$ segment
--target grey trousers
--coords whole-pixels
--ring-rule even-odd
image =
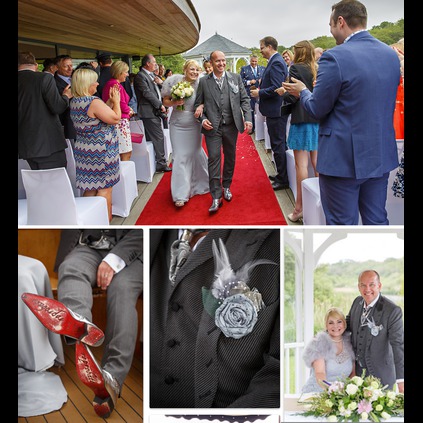
[[[136,307],[137,299],[142,292],[143,284],[143,265],[141,260],[135,260],[114,276],[107,290],[107,324],[105,334],[104,349],[101,366],[115,377],[121,387],[130,369],[137,340],[138,318]],[[89,247],[78,245],[68,254],[58,269],[58,300],[65,304],[68,308],[92,321],[92,314],[91,310],[93,305],[92,288],[96,286],[97,269],[103,258],[108,254],[109,250],[96,250]]]

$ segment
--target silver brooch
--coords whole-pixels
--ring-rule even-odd
[[[371,321],[367,318],[367,326],[369,327],[370,331],[373,336],[377,336],[382,329],[383,329],[383,325],[376,325],[373,317],[372,316]]]

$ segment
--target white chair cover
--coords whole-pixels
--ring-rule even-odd
[[[26,194],[22,179],[21,169],[30,169],[30,167],[28,163],[25,159],[18,159],[18,199],[24,199],[26,198]]]
[[[113,187],[112,194],[112,214],[123,217],[129,216],[133,201],[138,195],[135,164],[133,161],[121,161],[119,165],[120,167],[120,181]]]
[[[133,148],[130,160],[135,163],[137,181],[151,183],[156,170],[156,166],[154,148],[152,142],[146,140],[145,135],[144,128],[142,120],[134,120],[130,122],[130,127],[131,133],[138,134],[143,134],[144,136],[141,143],[132,143]]]
[[[22,210],[25,206],[26,201],[27,213],[27,221],[21,224],[36,225],[109,225],[106,199],[100,196],[92,197],[75,197],[65,167],[51,169],[41,170],[22,170],[23,183],[27,194],[27,200],[18,200],[18,210]],[[22,216],[18,215],[18,219],[22,219]]]
[[[256,141],[263,140],[265,139],[265,128],[264,124],[265,122],[265,118],[261,113],[259,110],[259,105],[257,102],[255,105],[255,137]]]
[[[303,212],[303,225],[326,225],[326,221],[321,202],[320,198],[319,177],[311,177],[313,178],[308,178],[302,181],[302,190]]]
[[[80,191],[76,186],[76,165],[74,156],[73,149],[70,139],[66,139],[67,144],[68,146],[65,150],[67,162],[67,165],[66,170],[68,174],[72,187],[75,197],[77,197],[81,196],[81,192]]]

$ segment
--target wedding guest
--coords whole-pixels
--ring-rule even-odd
[[[208,75],[213,72],[213,68],[211,63],[209,59],[207,59],[203,61],[203,67],[204,71],[201,75],[201,76],[205,76]]]
[[[210,191],[212,198],[212,203],[208,213],[216,213],[223,204],[222,191],[224,200],[231,202],[233,195],[230,189],[235,166],[236,152],[236,145],[238,134],[245,131],[252,132],[252,113],[249,98],[246,92],[239,74],[226,71],[226,61],[225,54],[220,51],[214,51],[209,56],[214,71],[207,76],[200,79],[195,101],[194,108],[204,104],[204,113],[199,117],[202,127],[202,132],[205,136],[208,154],[208,167]],[[221,165],[222,149],[224,158],[223,169],[223,175]]]
[[[250,91],[250,95],[259,99],[259,109],[262,115],[266,117],[266,122],[277,173],[268,177],[272,180],[272,187],[274,191],[288,189],[289,183],[287,171],[286,152],[286,132],[288,115],[281,115],[282,99],[275,90],[286,80],[288,74],[288,70],[285,62],[277,51],[278,43],[274,37],[267,36],[260,40],[260,49],[262,56],[268,60],[267,66],[264,72],[258,88]]]
[[[54,332],[64,336],[64,341],[69,345],[75,345],[76,372],[81,381],[94,391],[93,409],[99,417],[108,418],[114,409],[131,366],[137,340],[138,320],[136,304],[143,287],[143,231],[136,229],[81,229],[66,229],[62,233],[56,259],[55,268],[58,272],[58,300],[41,296],[34,296],[28,293],[24,293],[24,301],[45,327]],[[92,322],[93,287],[107,291],[107,304],[106,313],[107,321],[105,333]],[[100,366],[89,347],[99,347],[105,342]],[[50,313],[45,310],[55,309],[58,313]],[[58,319],[63,324],[58,326]]]
[[[301,104],[310,115],[319,121],[319,153],[317,163],[317,170],[319,174],[320,197],[327,225],[357,225],[361,214],[362,225],[389,225],[386,208],[388,178],[390,171],[398,167],[398,157],[393,120],[397,88],[400,81],[400,70],[396,53],[391,47],[373,37],[366,29],[367,23],[367,11],[365,6],[357,0],[342,0],[332,6],[330,18],[330,31],[336,41],[336,46],[328,50],[320,57],[316,84],[312,93],[304,83],[294,78],[290,83],[284,82],[283,86],[289,93],[300,97]],[[358,61],[367,65],[358,69],[354,64]]]
[[[291,119],[287,142],[289,148],[293,149],[295,164],[297,193],[293,212],[287,215],[288,219],[296,223],[303,215],[302,192],[302,181],[308,177],[308,166],[310,158],[316,177],[317,176],[316,167],[318,143],[318,133],[319,125],[318,121],[309,115],[300,104],[297,97],[289,95],[283,87],[279,87],[276,91],[282,96],[285,105],[291,107],[290,112]],[[309,90],[313,92],[313,86],[316,80],[317,69],[314,57],[314,46],[306,39],[295,44],[294,49],[294,61],[289,69],[289,77],[294,77],[304,82]]]
[[[112,218],[112,188],[119,180],[119,143],[115,127],[121,120],[120,97],[120,89],[114,86],[110,88],[110,97],[107,104],[95,95],[97,91],[97,74],[94,70],[82,68],[74,72],[72,78],[72,91],[73,97],[70,104],[71,117],[76,129],[76,138],[74,152],[76,167],[76,187],[83,191],[83,196],[101,196],[106,199],[110,221]]]
[[[285,49],[281,54],[283,59],[285,62],[289,70],[290,67],[294,61],[294,53],[289,49]]]
[[[276,229],[221,229],[180,231],[176,229],[150,229],[150,408],[279,408],[281,399],[280,386],[280,231]],[[226,304],[234,306],[233,312],[236,316],[244,304],[257,319],[237,320],[238,331],[229,329],[232,312],[226,313],[228,330],[225,326],[225,318],[215,320],[215,309],[205,305],[215,303],[212,288],[227,285],[229,280],[244,281],[251,293],[260,295],[265,307],[256,302],[259,311],[255,314],[247,305],[243,294],[239,294],[240,308],[227,297]],[[179,271],[169,274],[170,270],[175,269],[172,251],[180,250],[180,246],[188,244],[189,254]],[[252,265],[251,272],[246,271]]]
[[[172,69],[166,69],[165,74],[164,72],[165,79],[173,75],[173,73]]]
[[[209,187],[207,165],[207,157],[202,145],[201,123],[197,119],[202,111],[201,105],[198,111],[194,109],[194,105],[199,79],[198,63],[193,60],[187,60],[183,67],[183,75],[179,74],[172,75],[164,81],[162,90],[163,104],[167,107],[172,107],[172,113],[169,121],[170,135],[172,147],[172,163],[171,194],[176,207],[183,207],[193,195],[203,194],[209,192]],[[188,82],[193,89],[191,96],[183,99],[173,99],[171,93],[172,87],[179,82]]]
[[[304,362],[310,369],[310,375],[302,389],[302,393],[308,393],[321,392],[330,386],[323,381],[331,383],[355,375],[355,357],[351,343],[351,334],[346,331],[347,326],[345,316],[339,308],[333,307],[326,312],[325,319],[325,330],[318,333],[306,346],[304,350],[303,357]]]
[[[58,56],[57,64],[58,68],[54,76],[56,83],[56,85],[60,95],[63,95],[64,90],[71,84],[71,80],[73,71],[73,59],[68,55]],[[63,126],[64,130],[65,138],[69,139],[74,146],[74,141],[76,137],[76,132],[72,120],[70,116],[70,110],[68,107],[64,112],[60,114],[60,120]]]
[[[356,358],[356,374],[360,376],[364,369],[367,375],[372,375],[380,379],[383,385],[388,385],[391,390],[396,382],[400,392],[404,392],[404,337],[403,316],[401,308],[381,293],[382,285],[379,273],[374,270],[364,270],[358,277],[358,289],[361,295],[356,297],[346,318],[348,330],[352,333],[352,343]]]
[[[257,101],[255,97],[250,96],[250,88],[259,86],[259,84],[265,68],[264,66],[258,65],[258,55],[250,55],[250,64],[242,67],[240,73],[242,80],[248,96],[250,97],[250,104],[253,116],[252,123],[253,123],[253,127],[252,134],[255,130],[255,108]]]
[[[155,77],[154,70],[156,66],[156,58],[151,54],[146,54],[141,61],[141,67],[134,79],[134,88],[138,103],[138,112],[143,122],[145,131],[146,139],[152,141],[155,153],[156,167],[156,172],[168,172],[172,170],[167,164],[164,147],[165,142],[161,115],[166,114],[166,108],[162,102],[160,89],[155,81]]]
[[[130,73],[129,75],[129,79],[131,87],[132,93],[133,94],[128,104],[129,104],[129,106],[134,112],[133,117],[135,117],[139,118],[139,116],[137,110],[138,108],[137,103],[138,105],[137,98],[135,92],[134,85],[134,81],[136,74],[137,73]]]
[[[57,63],[57,58],[48,58],[44,60],[43,64],[43,68],[42,72],[46,72],[51,74],[54,75],[58,68]]]
[[[129,75],[129,67],[127,63],[118,59],[111,65],[110,70],[111,77],[105,84],[102,93],[102,100],[107,103],[110,96],[110,88],[116,86],[120,92],[120,100],[121,118],[119,122],[116,126],[117,135],[119,142],[119,153],[121,161],[125,161],[130,160],[132,149],[131,131],[130,130],[129,120],[135,113],[129,105],[130,97],[126,92],[122,84]]]
[[[315,60],[318,62],[320,58],[324,51],[323,48],[319,47],[315,47],[314,51],[315,53]]]
[[[60,167],[66,167],[67,163],[65,150],[67,146],[63,129],[59,116],[69,107],[69,100],[72,96],[69,85],[65,87],[61,96],[58,92],[55,81],[48,72],[37,72],[38,64],[34,55],[30,52],[19,52],[18,58],[18,158],[26,159],[31,169],[50,169]]]

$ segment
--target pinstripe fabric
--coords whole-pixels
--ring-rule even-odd
[[[214,229],[210,231],[179,272],[173,290],[168,279],[169,253],[170,246],[177,236],[177,230],[152,230],[150,232],[150,258],[151,262],[150,299],[150,407],[195,408],[224,407],[245,408],[266,408],[279,407],[280,401],[280,278],[280,253],[279,230]],[[233,269],[237,270],[249,260],[264,258],[274,261],[278,265],[259,265],[252,270],[249,284],[250,288],[256,287],[262,295],[266,308],[259,312],[257,324],[252,332],[240,339],[226,338],[216,326],[213,318],[204,311],[201,296],[201,286],[209,288],[213,280],[214,268],[212,241],[221,238],[225,243]]]

